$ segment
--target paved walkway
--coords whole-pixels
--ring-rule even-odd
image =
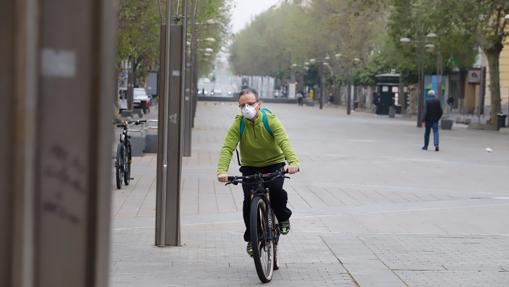
[[[457,125],[452,131],[441,131],[441,153],[421,151],[423,129],[416,129],[414,121],[355,113],[347,117],[344,110],[333,108],[320,111],[315,107],[298,107],[294,105],[271,104],[269,108],[280,117],[285,125],[302,164],[300,172],[285,183],[289,196],[289,206],[293,211],[292,232],[281,240],[280,251],[281,269],[275,273],[271,286],[463,286],[508,286],[509,273],[509,136],[487,131],[473,131]],[[245,254],[245,244],[242,240],[243,224],[241,215],[242,195],[240,187],[225,187],[215,181],[215,163],[225,133],[238,109],[233,103],[199,103],[193,138],[193,156],[184,160],[182,184],[182,247],[154,248],[155,178],[156,155],[146,155],[135,159],[132,173],[135,179],[129,187],[114,191],[113,224],[112,286],[260,286],[252,259]],[[230,170],[232,174],[238,174],[235,160]]]

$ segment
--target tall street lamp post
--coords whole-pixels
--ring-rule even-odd
[[[303,80],[303,76],[302,69],[306,71],[310,70],[309,69],[309,62],[305,62],[305,63],[301,65],[295,63],[291,65],[291,70],[293,81],[299,81],[299,82],[301,86],[304,81]],[[302,82],[300,81],[301,79],[302,81]],[[301,78],[302,76],[302,80]]]
[[[430,33],[425,37],[431,42],[425,45],[426,49],[430,52],[436,51],[437,60],[436,64],[437,84],[437,90],[436,92],[437,98],[441,99],[442,93],[442,55],[439,44],[437,34],[433,33]]]
[[[327,66],[330,59],[330,58],[331,57],[327,56],[326,57],[317,59],[313,58],[309,60],[309,63],[314,64],[319,64],[318,69],[319,69],[320,81],[320,96],[319,109],[323,109],[325,96],[325,79],[324,66]]]
[[[347,58],[343,55],[341,53],[337,53],[336,55],[335,53],[335,58],[339,63],[341,58],[345,59],[343,62],[343,69],[346,75],[347,81],[347,90],[346,105],[346,109],[347,115],[351,115],[352,105],[352,100],[353,78],[353,73],[355,68],[361,61],[359,58],[355,57],[351,58]]]
[[[201,51],[198,47],[205,43],[205,45],[214,43],[218,40],[212,37],[208,37],[204,39],[199,39],[198,37],[200,32],[199,27],[206,27],[214,25],[220,26],[224,30],[222,23],[214,19],[209,19],[204,22],[197,22],[198,15],[197,12],[198,8],[197,5],[198,1],[193,1],[193,7],[191,27],[191,38],[189,42],[190,43],[191,63],[191,81],[189,90],[191,94],[192,100],[192,121],[191,126],[194,127],[194,122],[196,111],[198,90],[197,86],[199,74],[198,56],[196,52]],[[205,53],[211,55],[213,51],[210,53]],[[203,56],[208,57],[207,54]]]
[[[420,36],[422,34],[418,33],[416,39],[411,39],[407,37],[400,38],[400,42],[405,45],[409,45],[411,44],[415,45],[416,49],[417,70],[418,76],[418,85],[417,108],[417,127],[422,127],[422,121],[424,101],[424,69],[423,56],[425,48],[432,48],[430,41],[437,37],[435,33],[430,33],[424,38]]]
[[[347,115],[349,115],[351,114],[352,104],[352,89],[354,88],[353,83],[353,71],[356,65],[362,61],[358,58],[353,58],[353,60],[351,63],[348,68],[348,82],[347,101]]]

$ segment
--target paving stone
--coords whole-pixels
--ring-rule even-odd
[[[430,286],[509,286],[509,224],[509,193],[506,180],[509,167],[509,138],[488,131],[470,130],[457,125],[450,131],[441,131],[441,153],[420,151],[423,129],[415,129],[415,121],[381,118],[369,114],[355,113],[347,117],[343,109],[327,108],[321,111],[312,107],[299,108],[295,105],[271,104],[270,108],[283,122],[301,162],[301,172],[284,183],[289,195],[289,205],[293,212],[291,233],[280,238],[280,270],[275,273],[271,286],[361,286],[365,287]],[[234,104],[199,103],[193,136],[193,156],[183,160],[181,205],[182,225],[182,247],[154,248],[156,154],[133,158],[132,184],[119,190],[113,189],[113,216],[111,282],[114,287],[135,286],[260,286],[252,261],[245,253],[245,243],[242,239],[244,228],[241,211],[243,196],[240,186],[225,186],[216,182],[215,166],[225,133],[238,109]],[[239,174],[234,155],[230,169],[231,174]],[[493,153],[486,153],[485,147],[493,148]]]

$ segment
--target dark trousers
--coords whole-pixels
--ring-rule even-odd
[[[269,196],[270,195],[271,206],[279,222],[285,221],[289,219],[292,213],[290,209],[287,208],[287,202],[288,198],[287,193],[283,188],[284,178],[279,178],[264,185],[270,190]],[[246,229],[244,235],[244,239],[247,243],[250,239],[249,228],[251,196],[251,190],[256,187],[256,185],[250,184],[243,184],[244,197],[243,206],[243,217]],[[258,172],[265,173],[270,173],[275,171],[284,167],[285,163],[281,163],[260,168],[254,167],[243,166],[239,169],[243,176],[251,175]]]
[[[434,145],[437,146],[439,145],[439,131],[438,122],[426,121],[425,124],[424,144],[425,147],[428,147],[429,143],[431,129],[433,129],[433,131]]]

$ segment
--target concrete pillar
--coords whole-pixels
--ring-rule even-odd
[[[164,86],[164,93],[160,95],[160,105],[165,106],[159,110],[165,112],[160,117],[158,129],[159,137],[157,172],[156,221],[156,228],[155,245],[160,247],[167,246],[180,246],[180,188],[182,155],[183,115],[184,108],[182,94],[184,69],[182,56],[183,40],[183,26],[175,23],[168,17],[165,46],[160,53],[165,53],[164,61],[161,65],[164,70],[164,77],[160,84]],[[167,9],[167,15],[171,15],[171,0]]]
[[[183,85],[182,92],[183,102],[184,106],[183,123],[183,156],[187,157],[191,157],[192,143],[192,106],[191,83],[191,62],[190,55],[186,50],[191,48],[189,44],[189,48],[187,43],[192,41],[191,37],[188,37],[188,20],[190,17],[188,6],[188,1],[184,1],[183,8],[185,17],[183,19],[182,28],[183,26],[182,57],[182,66],[185,67],[184,72],[182,76]],[[196,21],[193,17],[190,21]]]
[[[0,3],[0,70],[0,95],[2,104],[0,110],[0,216],[0,286],[28,287],[107,286],[109,278],[109,250],[111,187],[112,106],[114,91],[114,8],[111,1],[63,1],[7,0]]]

